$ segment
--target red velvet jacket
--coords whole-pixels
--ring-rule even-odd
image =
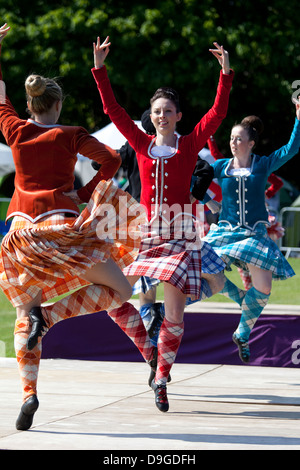
[[[5,102],[0,105],[0,128],[7,143],[11,148],[16,169],[15,184],[15,190],[7,214],[7,219],[16,215],[20,215],[34,222],[49,214],[64,212],[79,214],[77,205],[73,203],[71,199],[62,193],[73,190],[75,165],[77,161],[77,152],[101,164],[101,168],[94,178],[85,186],[79,190],[78,194],[82,201],[87,202],[98,181],[109,179],[116,173],[121,163],[121,158],[116,152],[93,137],[84,128],[77,126],[49,125],[42,125],[30,119],[26,120],[20,119],[7,97]],[[0,79],[2,75],[0,70]]]
[[[141,203],[147,208],[148,218],[150,222],[159,217],[164,218],[164,211],[179,205],[182,212],[191,207],[190,198],[190,189],[191,179],[196,163],[199,151],[203,148],[209,136],[213,134],[226,116],[230,91],[234,74],[231,70],[229,76],[221,73],[214,105],[202,118],[191,133],[186,136],[177,137],[174,155],[162,157],[156,157],[151,154],[151,150],[155,143],[155,137],[146,134],[138,128],[122,107],[116,102],[107,74],[106,67],[104,66],[99,69],[91,69],[103,103],[104,112],[109,115],[111,120],[125,137],[136,152],[139,167],[141,182]]]

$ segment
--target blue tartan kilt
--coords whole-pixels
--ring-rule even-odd
[[[208,233],[203,239],[209,243],[226,264],[226,269],[229,270],[232,263],[236,266],[247,270],[247,264],[253,265],[265,270],[271,271],[273,280],[283,280],[292,277],[295,273],[273,240],[268,236],[265,224],[260,224],[252,231],[245,228],[239,227],[232,229],[226,224],[220,224],[218,225],[212,224]]]

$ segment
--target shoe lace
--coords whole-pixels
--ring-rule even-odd
[[[162,403],[166,403],[168,402],[167,395],[166,387],[163,385],[164,386],[159,386],[157,390],[157,396],[158,400]]]

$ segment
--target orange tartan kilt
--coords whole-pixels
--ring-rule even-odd
[[[1,243],[0,266],[0,286],[7,297],[15,307],[28,303],[42,291],[42,302],[89,284],[82,277],[87,270],[99,262],[106,262],[108,258],[112,258],[118,265],[122,269],[133,262],[138,254],[141,237],[139,229],[139,225],[145,222],[146,217],[143,208],[128,194],[113,185],[111,180],[100,182],[93,193],[90,201],[78,217],[70,218],[62,214],[54,214],[33,223],[22,217],[14,217],[10,230]]]

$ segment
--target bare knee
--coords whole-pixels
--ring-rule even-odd
[[[130,283],[128,282],[126,278],[123,279],[125,280],[121,283],[123,284],[117,287],[119,287],[117,291],[120,296],[121,302],[123,303],[127,301],[131,298],[132,294],[132,287]]]
[[[272,284],[272,275],[271,271],[264,270],[255,266],[249,265],[249,270],[252,277],[252,281],[254,288],[258,290],[260,292],[268,296],[271,292]]]
[[[265,284],[257,284],[253,282],[253,287],[258,291],[266,295],[270,295],[271,293],[271,285],[267,283]]]

